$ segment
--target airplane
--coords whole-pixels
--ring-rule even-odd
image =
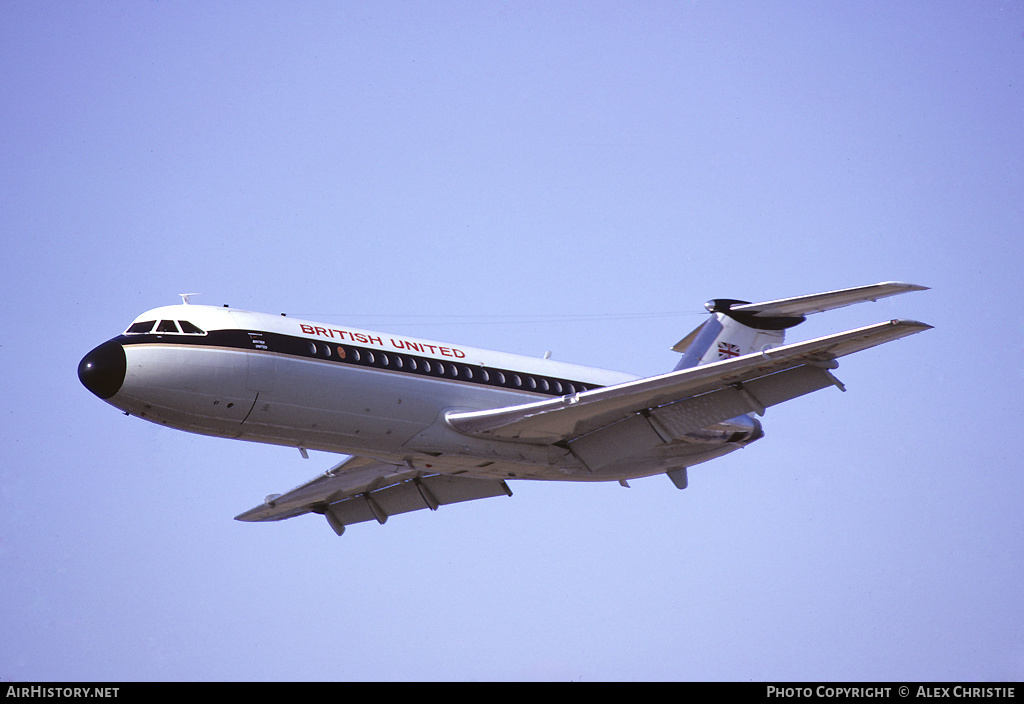
[[[339,537],[349,525],[459,502],[512,494],[508,480],[616,481],[627,487],[630,480],[664,473],[679,490],[688,487],[688,468],[742,448],[765,436],[760,418],[772,406],[830,386],[846,389],[834,375],[838,358],[932,328],[914,320],[891,320],[799,343],[785,344],[785,332],[811,314],[928,288],[896,281],[758,303],[718,298],[704,304],[710,316],[671,349],[682,356],[672,371],[646,378],[543,358],[536,358],[275,315],[191,303],[186,293],[181,304],[154,308],[137,317],[124,332],[92,349],[79,363],[78,378],[89,391],[128,415],[188,432],[299,448],[349,456],[317,477],[285,493],[268,495],[261,504],[236,516],[239,521],[278,521],[309,513],[321,514]]]

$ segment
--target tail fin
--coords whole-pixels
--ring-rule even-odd
[[[804,316],[758,317],[733,313],[731,307],[748,302],[729,299],[716,299],[706,303],[706,308],[712,313],[711,317],[671,349],[683,355],[674,370],[679,370],[732,358],[784,344],[786,328],[803,322]]]
[[[885,282],[871,285],[760,303],[753,303],[731,299],[714,299],[704,305],[713,316],[671,348],[683,355],[674,370],[679,370],[760,351],[784,344],[785,330],[805,321],[806,315],[913,291],[926,290],[927,287],[898,282]]]

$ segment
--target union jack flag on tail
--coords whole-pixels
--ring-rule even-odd
[[[726,359],[740,356],[740,349],[737,345],[727,342],[718,342],[718,359]]]

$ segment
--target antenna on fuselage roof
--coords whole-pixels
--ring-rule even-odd
[[[182,293],[178,294],[182,299],[184,305],[190,305],[190,296],[195,296],[202,295],[201,293]]]

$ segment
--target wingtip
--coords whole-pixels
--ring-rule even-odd
[[[903,289],[903,292],[908,292],[930,290],[930,287],[906,282],[896,281],[888,281],[884,282],[880,282],[877,286],[883,286],[898,287]]]
[[[934,328],[934,326],[920,321],[907,319],[895,319],[890,321],[890,324],[901,327],[914,330],[912,332],[919,332]]]
[[[233,520],[247,522],[255,522],[259,520],[256,516],[260,509],[265,509],[265,506],[262,505],[251,509],[235,516]]]

